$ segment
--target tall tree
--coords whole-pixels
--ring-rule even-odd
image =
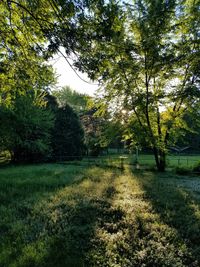
[[[99,8],[93,11],[95,15],[88,18],[88,34],[92,32],[93,39],[80,51],[79,61],[75,64],[80,70],[88,72],[91,78],[101,79],[104,89],[104,101],[113,108],[126,110],[131,121],[136,120],[138,131],[135,135],[140,139],[142,133],[146,141],[153,149],[158,170],[164,171],[166,164],[166,157],[167,149],[171,141],[171,137],[176,129],[185,127],[184,114],[187,109],[194,109],[200,98],[200,59],[200,18],[199,1],[178,1],[172,0],[166,1],[162,0],[158,1],[141,0],[123,3],[113,1],[101,3]]]
[[[84,143],[84,132],[78,116],[71,107],[67,104],[65,106],[58,108],[56,112],[55,113],[55,123],[53,132],[52,137],[53,159],[56,160],[70,160],[79,159],[83,156],[85,148]]]

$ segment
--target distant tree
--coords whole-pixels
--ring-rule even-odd
[[[0,106],[0,126],[1,124],[0,131],[0,152],[2,152],[6,150],[10,150],[11,151],[13,140],[13,136],[14,134],[12,126],[13,118],[11,110],[6,107],[7,106],[1,105]]]
[[[104,130],[105,120],[97,116],[96,115],[97,108],[95,107],[93,98],[85,94],[82,94],[73,90],[70,87],[66,86],[61,89],[62,90],[53,91],[53,93],[61,107],[66,105],[69,105],[76,111],[80,118],[81,123],[82,123],[85,135],[85,143],[87,150],[87,154],[97,156],[107,146],[107,142],[103,134]]]
[[[52,137],[53,159],[58,160],[70,160],[79,159],[83,156],[85,148],[84,143],[84,132],[78,116],[69,105],[65,105],[65,106],[58,108],[55,114],[55,124]]]
[[[123,127],[119,120],[113,119],[109,111],[105,107],[102,109],[100,102],[95,100],[90,98],[88,108],[81,116],[81,120],[84,128],[85,134],[85,138],[86,146],[88,149],[88,154],[92,155],[97,156],[104,150],[111,146],[114,146],[118,148],[121,146],[121,142],[123,138]]]
[[[94,108],[92,108],[88,110],[84,112],[84,113],[81,117],[81,122],[82,122],[85,134],[85,142],[87,150],[87,154],[93,156],[98,156],[102,150],[103,148],[100,141],[101,139],[101,126],[102,124],[101,119],[97,118],[95,115],[96,109]]]
[[[65,86],[58,90],[53,91],[53,95],[56,97],[58,102],[60,106],[64,106],[67,104],[71,106],[76,112],[80,113],[84,112],[85,109],[86,111],[87,103],[89,98],[90,97],[85,94],[83,94],[71,89],[69,86]]]

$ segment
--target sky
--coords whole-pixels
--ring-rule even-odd
[[[58,87],[66,86],[66,85],[70,86],[73,90],[93,96],[98,87],[97,83],[90,81],[86,74],[81,73],[77,71],[77,72],[81,77],[83,79],[89,82],[89,84],[81,80],[73,70],[62,56],[56,55],[49,63],[53,66],[58,76]]]

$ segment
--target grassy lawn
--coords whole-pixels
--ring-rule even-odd
[[[187,168],[194,167],[199,161],[200,163],[200,155],[168,155],[166,160],[167,164],[167,167],[182,167]],[[139,164],[142,166],[155,166],[155,160],[153,155],[145,154],[140,154],[138,158]],[[126,154],[124,155],[120,155],[126,157],[126,159],[124,159],[124,163],[127,164],[133,164],[135,161],[135,155]],[[113,155],[115,156],[110,156],[104,157],[110,159],[111,164],[112,163],[116,162],[119,166],[120,164],[119,158],[120,156],[118,155]]]
[[[0,267],[7,267],[83,267],[129,267],[140,266],[159,267],[163,266],[176,267],[187,266],[191,267],[200,266],[200,177],[178,176],[171,173],[159,174],[142,171],[133,173],[128,170],[121,172],[120,170],[90,166],[43,164],[44,165],[10,167],[0,168]]]

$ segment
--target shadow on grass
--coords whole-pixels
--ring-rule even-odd
[[[67,186],[80,183],[84,178],[84,173],[89,168],[85,167],[79,170],[75,169],[75,172],[68,172],[68,169],[62,168],[59,169],[58,164],[54,166],[52,163],[51,168],[48,169],[48,165],[40,165],[20,166],[4,169],[4,172],[1,172],[0,183],[0,201],[1,205],[17,205],[19,201],[26,201],[28,198],[33,200],[35,193],[37,196],[36,201],[38,201],[38,198],[43,198],[43,194],[56,192],[58,190]]]
[[[21,243],[15,248],[11,248],[14,252],[7,261],[2,262],[5,267],[11,265],[17,267],[73,267],[90,266],[90,260],[86,253],[93,247],[91,241],[94,237],[96,227],[106,210],[110,208],[111,205],[109,201],[113,196],[112,183],[114,178],[113,174],[104,181],[104,177],[97,170],[95,175],[86,170],[83,178],[57,191],[48,199],[47,197],[39,200],[40,203],[35,203],[36,206],[28,217],[26,222],[28,226],[24,231]]]
[[[169,183],[170,178],[174,178],[170,173],[162,174],[143,173],[137,174],[138,180],[145,192],[146,197],[152,205],[154,210],[158,213],[162,221],[168,225],[176,230],[178,234],[185,243],[191,252],[191,256],[193,259],[193,265],[191,265],[189,261],[187,266],[200,266],[200,203],[197,199],[193,198],[191,194],[186,190]]]
[[[45,263],[39,266],[46,267],[61,267],[66,266],[73,267],[90,266],[90,260],[87,256],[88,251],[92,249],[92,245],[91,241],[95,234],[95,227],[104,210],[110,208],[110,204],[105,200],[104,201],[96,200],[87,201],[79,200],[77,204],[68,221],[63,220],[62,222],[58,223],[56,227],[60,228],[57,233],[54,233],[48,246],[48,251],[46,256],[44,257]]]
[[[65,266],[74,267],[91,266],[91,260],[88,252],[93,249],[93,241],[95,238],[96,227],[109,217],[110,219],[117,214],[111,214],[111,201],[115,193],[113,183],[115,176],[113,173],[101,189],[101,185],[103,182],[102,177],[93,177],[89,178],[90,184],[87,189],[88,195],[81,191],[74,195],[75,199],[75,205],[70,206],[68,201],[68,205],[61,205],[61,218],[53,227],[49,226],[51,230],[56,227],[57,231],[53,233],[47,255],[44,257],[45,261],[45,264],[39,266],[50,267],[61,267]],[[91,196],[89,192],[93,192]]]

